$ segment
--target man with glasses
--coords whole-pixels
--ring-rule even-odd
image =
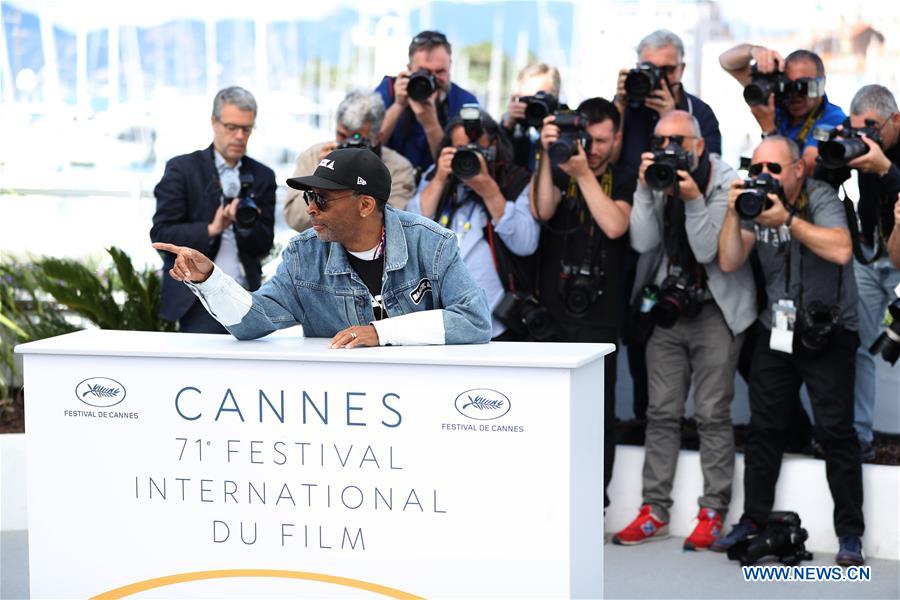
[[[875,459],[873,441],[873,419],[875,396],[875,358],[867,351],[880,333],[887,305],[896,298],[894,290],[900,283],[900,270],[891,264],[887,243],[900,222],[894,218],[894,209],[900,189],[900,143],[900,113],[893,95],[887,88],[879,85],[866,85],[858,91],[851,102],[849,124],[853,128],[866,128],[876,134],[879,139],[872,139],[863,133],[867,152],[846,163],[849,169],[858,169],[859,199],[857,209],[861,226],[859,250],[854,268],[859,293],[858,306],[860,344],[856,359],[855,408],[855,428],[861,445],[863,461]],[[838,179],[849,177],[848,169]]]
[[[853,426],[853,392],[856,350],[859,345],[856,285],[852,263],[852,246],[844,208],[831,185],[805,176],[805,167],[798,148],[790,137],[767,136],[754,152],[750,170],[758,179],[778,182],[765,196],[764,209],[752,220],[742,220],[736,206],[740,195],[747,192],[741,180],[732,182],[727,213],[719,238],[719,265],[726,273],[745,267],[753,246],[758,250],[770,304],[758,317],[749,384],[751,419],[745,451],[744,514],[730,533],[711,547],[722,552],[765,527],[771,511],[785,443],[785,435],[802,383],[807,387],[814,416],[816,437],[824,447],[827,477],[834,505],[834,527],[839,540],[838,565],[856,565],[864,563],[861,540],[864,530],[860,448]]]
[[[685,164],[676,170],[671,186],[661,189],[666,180],[649,174],[660,167],[650,152],[643,154],[630,222],[631,245],[640,254],[632,297],[641,302],[641,316],[652,331],[646,345],[649,396],[643,474],[642,505],[635,520],[612,538],[615,544],[632,545],[668,537],[669,511],[673,503],[671,494],[681,443],[681,428],[689,390],[693,388],[694,410],[700,441],[700,460],[703,477],[703,493],[698,499],[698,524],[684,543],[684,550],[705,550],[718,538],[731,497],[734,462],[734,441],[730,410],[734,389],[734,377],[745,331],[757,317],[755,288],[748,264],[724,273],[717,262],[719,230],[726,211],[729,188],[737,173],[717,157],[709,155],[697,119],[686,111],[674,110],[662,117],[655,128],[654,145],[662,149],[686,152]]]
[[[622,117],[623,138],[620,152],[612,159],[631,173],[637,173],[642,161],[642,155],[651,149],[651,137],[659,120],[673,110],[682,110],[692,114],[699,123],[706,154],[721,156],[721,135],[717,118],[709,105],[685,90],[682,81],[686,67],[684,45],[680,37],[669,30],[662,29],[653,32],[642,39],[637,47],[638,67],[658,71],[658,81],[644,98],[629,96],[626,85],[631,69],[622,69],[619,73],[615,103]],[[641,421],[646,417],[648,398],[646,365],[644,361],[645,349],[632,339],[627,339],[629,368],[634,385],[634,416]],[[630,290],[633,284],[638,257],[630,248],[625,254],[622,290]],[[627,295],[620,302],[627,306]]]
[[[336,149],[321,160],[313,175],[288,179],[288,186],[303,191],[312,226],[291,240],[275,275],[256,292],[249,293],[200,251],[171,244],[154,244],[154,248],[174,254],[171,278],[185,282],[214,317],[238,339],[256,339],[279,329],[302,324],[306,337],[330,337],[330,348],[392,345],[484,343],[490,340],[491,323],[484,292],[478,287],[461,259],[455,235],[430,220],[385,206],[391,190],[391,175],[381,160],[367,148]]]
[[[332,151],[340,147],[367,147],[382,159],[391,174],[392,186],[388,203],[395,208],[404,209],[415,192],[415,178],[413,169],[408,160],[396,151],[382,146],[379,139],[379,133],[385,112],[384,105],[380,95],[369,90],[352,90],[337,107],[335,137],[333,141],[315,144],[298,155],[292,178],[312,174],[321,160]],[[289,226],[298,231],[302,231],[310,226],[309,216],[299,190],[289,189],[285,198],[284,215]]]
[[[801,150],[806,175],[813,175],[818,154],[818,142],[813,134],[816,127],[840,125],[846,117],[839,107],[829,102],[825,93],[825,69],[822,60],[816,53],[805,50],[796,50],[784,58],[776,51],[762,46],[747,44],[741,44],[724,52],[719,58],[720,65],[745,88],[754,80],[754,70],[759,74],[772,76],[783,75],[781,83],[774,87],[763,104],[754,104],[749,107],[760,126],[763,136],[778,134],[792,139]]]
[[[252,94],[241,87],[229,87],[218,92],[214,100],[211,121],[214,137],[208,148],[176,157],[168,161],[162,178],[154,189],[157,205],[150,234],[152,241],[192,247],[212,259],[244,289],[255,290],[261,285],[261,260],[273,247],[276,182],[273,170],[245,155],[257,114],[257,104]],[[191,292],[168,278],[163,279],[159,314],[162,319],[179,322],[179,331],[199,333],[228,333],[219,323],[211,317]],[[174,257],[164,254],[164,270],[172,269]],[[242,218],[238,220],[238,209],[243,200]]]
[[[384,101],[386,111],[380,135],[383,144],[399,152],[409,160],[419,175],[432,164],[446,125],[451,118],[457,115],[463,104],[477,103],[475,96],[450,81],[451,57],[451,46],[444,34],[434,31],[423,31],[414,37],[409,46],[407,69],[402,71],[395,77],[386,76],[376,89]],[[425,98],[414,99],[408,92],[410,82],[415,79],[414,89],[431,93]]]

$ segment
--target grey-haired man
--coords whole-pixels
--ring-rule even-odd
[[[352,90],[339,104],[336,115],[335,141],[316,143],[298,155],[292,178],[310,175],[314,172],[320,161],[332,151],[342,147],[367,147],[380,157],[392,176],[392,186],[388,204],[399,209],[404,209],[416,191],[414,170],[410,162],[402,154],[380,144],[379,134],[385,115],[385,106],[379,93],[364,90]],[[310,220],[300,190],[288,189],[283,213],[287,223],[295,230],[302,231],[310,226]]]

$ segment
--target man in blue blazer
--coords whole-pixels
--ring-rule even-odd
[[[246,146],[255,123],[257,105],[252,93],[239,87],[229,87],[218,92],[214,99],[211,123],[215,138],[208,148],[173,158],[167,163],[163,177],[154,190],[157,204],[150,235],[152,241],[188,246],[199,250],[248,290],[253,291],[261,286],[261,260],[273,247],[276,185],[274,171],[246,155]],[[224,327],[211,317],[191,291],[169,278],[163,278],[160,317],[166,320],[179,321],[179,331],[199,333],[227,333]],[[174,258],[171,254],[163,253],[165,271],[172,269]]]

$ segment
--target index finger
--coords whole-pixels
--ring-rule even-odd
[[[167,243],[158,242],[156,243],[152,243],[152,246],[154,249],[166,251],[175,254],[179,254],[183,248],[182,247]]]

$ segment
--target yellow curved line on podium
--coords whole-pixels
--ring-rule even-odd
[[[381,594],[388,597],[407,600],[423,600],[421,597],[389,587],[360,580],[337,576],[318,573],[283,570],[265,569],[226,569],[176,574],[138,582],[110,590],[93,597],[91,600],[108,599],[117,599],[141,592],[170,585],[201,580],[248,577],[295,579],[315,581],[340,585]]]

